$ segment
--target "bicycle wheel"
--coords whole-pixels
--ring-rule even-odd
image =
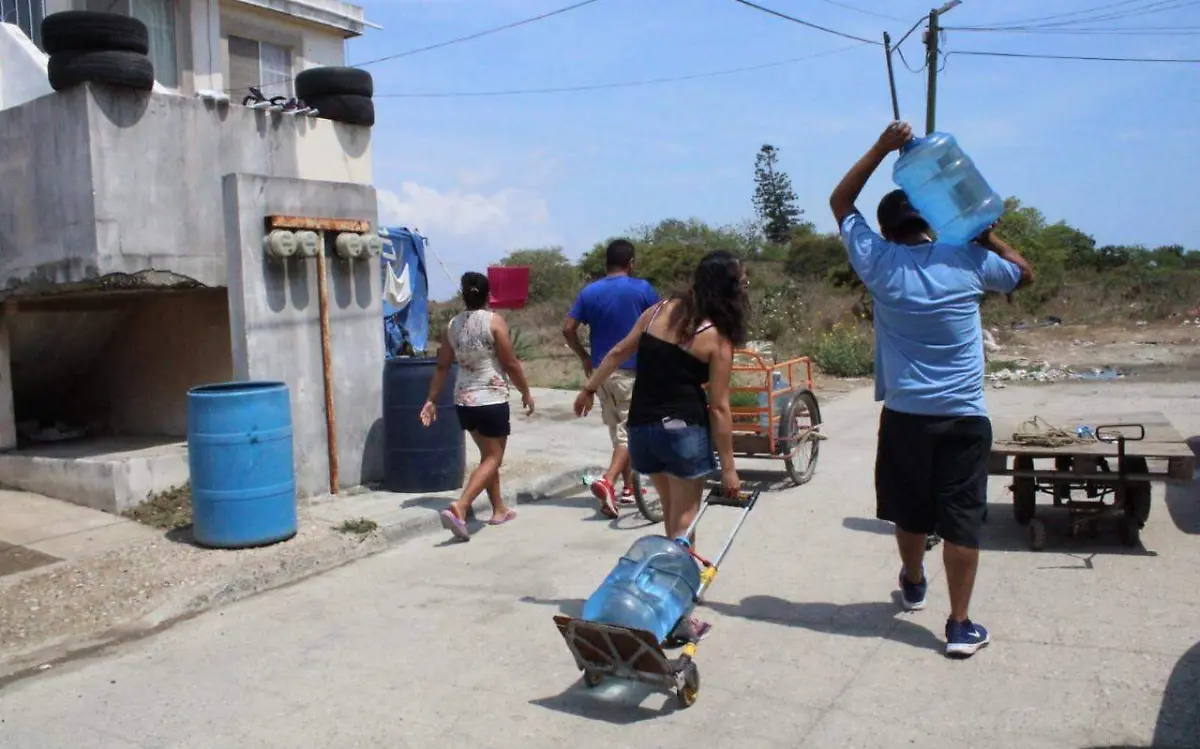
[[[636,503],[641,514],[652,523],[662,522],[664,518],[663,507],[658,493],[649,477],[633,471],[633,490]]]

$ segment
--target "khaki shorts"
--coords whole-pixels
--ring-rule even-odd
[[[601,386],[597,392],[600,400],[603,422],[608,426],[611,440],[614,447],[628,445],[626,425],[635,380],[634,373],[623,370],[616,370]]]

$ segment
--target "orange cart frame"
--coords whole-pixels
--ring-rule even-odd
[[[735,380],[740,375],[752,375],[763,378],[760,386],[732,385],[729,393],[753,393],[761,402],[752,406],[732,406],[734,455],[741,457],[760,457],[785,461],[789,475],[796,485],[807,483],[814,474],[819,450],[821,421],[819,405],[813,390],[813,364],[810,357],[802,357],[771,363],[758,353],[750,350],[736,350],[731,376]],[[805,465],[796,465],[800,452],[810,444],[812,452]],[[802,414],[807,416],[808,424],[803,426],[797,422]]]

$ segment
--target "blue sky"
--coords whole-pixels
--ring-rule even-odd
[[[729,0],[602,0],[579,10],[468,42],[368,67],[375,77],[377,118],[372,148],[383,222],[419,227],[452,277],[484,267],[514,248],[560,244],[571,258],[636,224],[693,216],[717,225],[752,218],[753,157],[764,142],[777,146],[807,217],[826,231],[834,228],[826,206],[828,192],[892,117],[882,51],[769,16]],[[1040,208],[1051,221],[1067,220],[1105,243],[1181,244],[1200,250],[1199,66],[1006,59],[950,55],[939,78],[938,129],[954,133],[996,189]],[[384,27],[348,44],[347,59],[352,64],[461,36],[568,5],[568,0],[361,0],[369,20]],[[949,31],[945,49],[1121,56],[1200,57],[1200,36],[996,34]],[[761,0],[759,4],[856,35],[877,39],[885,28],[896,38],[930,8],[929,0],[844,0],[862,9],[909,20],[889,21],[821,0]],[[394,98],[387,95],[574,86],[688,75],[836,51],[842,51],[787,65],[707,79],[608,90],[498,97]],[[1107,0],[1024,0],[967,0],[943,17],[944,25],[985,25],[1106,5]],[[1200,27],[1200,3],[1090,27]],[[923,130],[925,75],[910,73],[897,63],[901,115]],[[890,186],[890,160],[869,184],[860,205],[868,210]],[[448,298],[455,289],[435,261],[430,269],[433,298]],[[910,64],[923,62],[919,30],[903,48]]]

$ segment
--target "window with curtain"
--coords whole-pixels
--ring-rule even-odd
[[[229,59],[229,88],[239,96],[245,95],[250,87],[258,87],[267,99],[277,96],[292,97],[292,51],[288,47],[232,35],[228,37]]]
[[[41,22],[45,14],[44,4],[43,0],[0,0],[0,18],[5,22],[17,25],[40,49],[41,45]]]
[[[179,71],[176,33],[175,0],[130,0],[129,14],[146,24],[149,34],[149,57],[154,67],[155,79],[164,86],[175,88],[179,87]]]

